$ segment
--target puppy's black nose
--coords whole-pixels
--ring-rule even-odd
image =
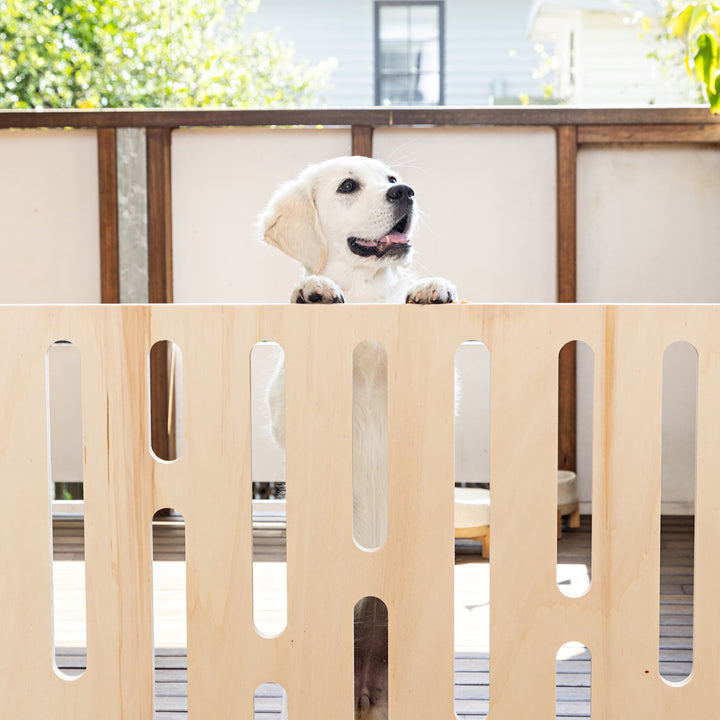
[[[386,197],[388,201],[393,202],[406,201],[414,196],[414,191],[410,186],[403,184],[393,184],[387,192]]]

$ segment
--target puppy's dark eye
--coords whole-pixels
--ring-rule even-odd
[[[349,194],[355,192],[359,187],[358,183],[354,179],[348,178],[343,181],[339,186],[337,192],[345,194]]]
[[[389,176],[388,178],[388,182],[393,183],[397,183],[397,178],[393,176]]]

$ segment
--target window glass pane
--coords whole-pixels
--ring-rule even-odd
[[[408,47],[407,43],[386,42],[382,44],[380,53],[381,71],[388,71],[397,70],[407,72],[408,66]]]
[[[424,74],[419,76],[417,85],[415,102],[425,104],[439,104],[440,98],[440,86],[438,73]]]
[[[378,19],[379,51],[378,64],[379,102],[384,105],[419,104],[439,104],[441,100],[440,63],[441,59],[440,4],[427,5],[423,4],[404,3],[395,5],[380,5]]]
[[[411,102],[411,94],[409,84],[409,76],[406,74],[398,75],[383,75],[380,79],[381,86],[380,91],[380,101],[383,105],[394,104],[407,104]]]
[[[414,44],[414,55],[416,58],[415,68],[420,72],[430,72],[439,73],[440,59],[439,42],[435,40],[428,42]]]
[[[381,6],[379,17],[379,32],[381,41],[392,40],[407,40],[409,31],[409,6],[401,5],[399,6]]]
[[[410,6],[410,38],[415,41],[420,41],[437,40],[439,36],[439,7],[435,5],[417,5],[415,6]]]

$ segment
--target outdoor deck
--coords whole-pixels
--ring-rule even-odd
[[[185,720],[187,716],[187,661],[184,646],[184,528],[177,520],[170,519],[156,525],[154,538],[155,564],[156,641],[160,647],[156,651],[156,717],[160,720]],[[482,560],[472,541],[460,541],[456,546],[455,592],[456,638],[455,682],[456,712],[462,720],[475,720],[486,716],[488,708],[488,563]],[[660,652],[660,670],[667,681],[683,680],[692,670],[693,521],[687,517],[665,517],[662,526],[662,541]],[[61,520],[54,527],[57,661],[60,671],[76,676],[86,667],[81,614],[82,588],[84,584],[81,523],[77,520]],[[557,719],[590,718],[590,655],[584,648],[578,645],[563,648],[557,663]],[[257,572],[264,576],[266,590],[260,601],[265,622],[271,626],[279,621],[276,602],[283,560],[283,525],[276,521],[265,522],[255,529]],[[568,594],[580,590],[587,581],[591,535],[589,517],[584,517],[580,530],[566,531],[558,545],[558,580]],[[276,686],[264,686],[255,701],[255,718],[265,720],[279,718],[280,696]]]

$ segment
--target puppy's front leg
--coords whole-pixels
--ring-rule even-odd
[[[388,716],[388,619],[387,608],[382,601],[374,597],[365,597],[356,604],[355,611],[355,640],[354,647],[355,693],[354,697],[355,709],[355,720],[387,720]]]
[[[451,282],[441,277],[423,279],[413,284],[408,290],[406,296],[406,303],[411,304],[445,304],[456,302],[458,298],[457,290]]]
[[[291,296],[290,302],[300,304],[332,304],[345,302],[342,291],[338,285],[331,280],[323,276],[317,275],[312,275],[305,278],[294,290]]]

